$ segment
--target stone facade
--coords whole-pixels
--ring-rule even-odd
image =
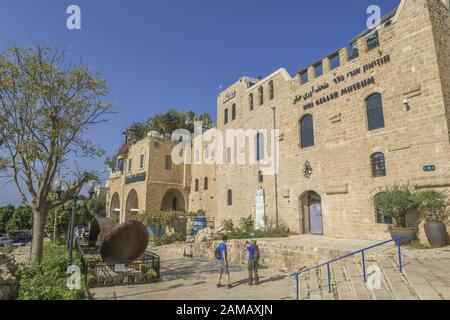
[[[369,30],[357,37],[351,44],[358,47],[358,57],[350,56],[347,49],[340,49],[292,77],[285,69],[280,69],[263,79],[243,77],[217,96],[217,128],[213,131],[227,138],[229,129],[242,130],[238,136],[246,136],[246,144],[239,144],[237,139],[224,139],[221,145],[211,144],[211,131],[194,138],[194,148],[191,153],[193,164],[180,167],[169,174],[159,167],[170,150],[154,151],[148,139],[137,143],[131,148],[129,156],[136,160],[143,144],[147,145],[149,154],[147,182],[123,186],[123,175],[112,176],[109,182],[109,204],[114,192],[118,193],[121,205],[132,187],[139,193],[139,211],[160,205],[166,191],[174,186],[188,202],[184,210],[195,211],[203,209],[219,223],[225,219],[233,219],[236,224],[241,217],[256,216],[256,191],[262,189],[264,194],[264,210],[266,222],[278,221],[297,233],[316,233],[328,236],[377,240],[386,239],[388,226],[377,219],[372,198],[386,187],[399,182],[409,183],[419,188],[435,188],[450,192],[450,42],[448,2],[439,0],[403,0],[395,12],[388,16],[377,30],[377,38]],[[376,93],[382,98],[383,126],[372,131],[367,110],[368,101]],[[302,149],[300,123],[306,116],[312,117],[314,144]],[[255,161],[256,131],[264,133],[261,137],[269,143],[264,146],[265,156],[263,161]],[[374,174],[372,156],[383,153],[385,173]],[[279,164],[276,176],[265,171],[270,162]],[[278,152],[273,152],[269,142],[273,139],[279,143]],[[207,152],[212,159],[223,161],[209,165],[204,156]],[[302,83],[303,74],[308,75],[308,83]],[[204,187],[204,179],[208,177],[208,191]],[[175,143],[167,141],[162,144],[169,147]],[[424,172],[427,165],[435,171]],[[121,216],[125,219],[125,210],[121,207]],[[245,158],[243,163],[238,162],[240,157]]]

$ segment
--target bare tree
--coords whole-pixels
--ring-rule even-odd
[[[105,121],[104,116],[110,112],[111,104],[101,101],[108,93],[106,82],[82,64],[69,61],[67,51],[38,45],[34,47],[12,47],[0,53],[0,142],[0,169],[2,180],[9,179],[14,183],[23,204],[32,208],[34,221],[33,225],[32,260],[38,263],[42,261],[45,224],[48,211],[62,205],[78,193],[86,182],[96,178],[93,172],[77,172],[62,200],[51,195],[56,173],[63,163],[75,157],[97,157],[104,154],[103,150],[90,142],[83,136],[91,126]]]

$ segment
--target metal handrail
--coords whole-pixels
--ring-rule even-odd
[[[399,269],[400,273],[403,273],[403,267],[401,255],[401,240],[406,239],[416,239],[416,237],[408,236],[401,236],[403,237],[398,237],[376,244],[359,250],[339,257],[320,264],[308,269],[303,270],[296,272],[296,298],[298,302],[299,298],[299,276],[304,273],[312,271],[320,268],[327,265],[328,283],[329,293],[332,293],[331,284],[331,271],[330,266],[331,264],[357,254],[362,253],[362,266],[363,272],[364,282],[367,282],[367,279],[365,263],[365,252],[372,249],[395,241],[398,247],[398,258]]]

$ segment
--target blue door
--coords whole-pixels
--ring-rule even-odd
[[[312,234],[319,235],[323,235],[323,217],[322,213],[321,200],[319,196],[317,195],[311,194],[309,197],[309,211],[310,229],[310,233]]]

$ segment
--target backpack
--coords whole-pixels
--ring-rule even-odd
[[[254,246],[254,251],[253,258],[255,261],[259,261],[260,257],[260,251],[258,246]]]
[[[220,260],[221,259],[220,250],[220,246],[216,247],[214,254],[216,259],[216,260]]]

